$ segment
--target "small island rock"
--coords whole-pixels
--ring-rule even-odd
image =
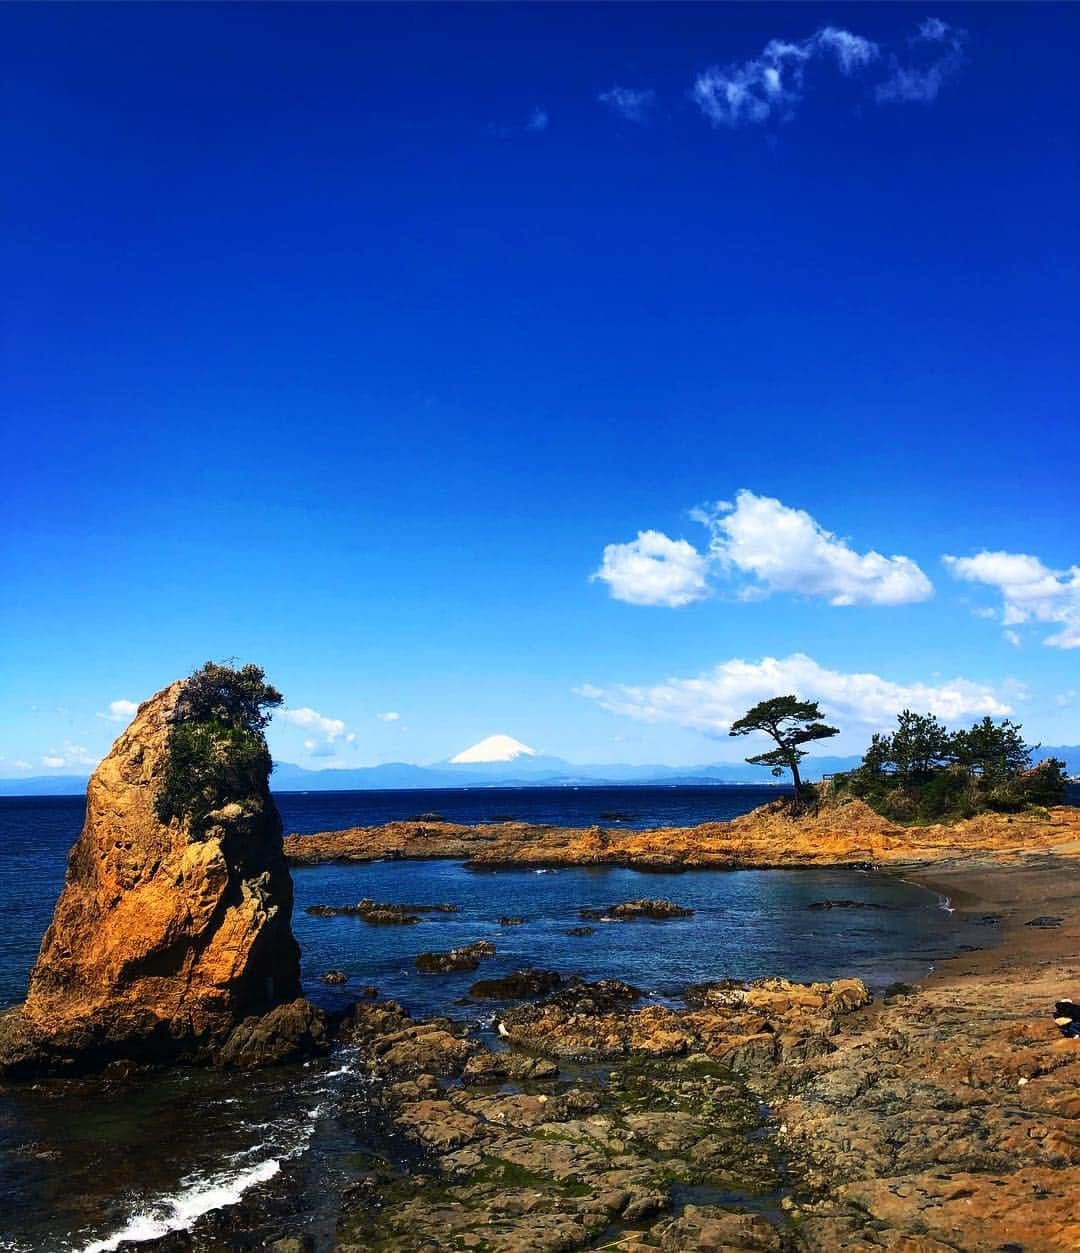
[[[0,1017],[0,1077],[96,1069],[120,1058],[157,1063],[183,1054],[209,1061],[240,1023],[284,1004],[299,1005],[299,949],[291,931],[292,881],[283,853],[281,823],[268,786],[269,754],[253,753],[237,767],[232,792],[195,826],[178,817],[163,822],[157,804],[169,763],[170,736],[188,680],[175,682],[145,702],[89,780],[85,825],[69,856],[66,881],[32,973],[26,1002]]]

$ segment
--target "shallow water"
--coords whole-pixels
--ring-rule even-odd
[[[399,999],[416,1015],[439,1012],[489,1022],[492,1004],[461,1001],[474,979],[532,965],[564,973],[625,978],[655,997],[672,998],[688,983],[710,978],[781,973],[800,980],[858,974],[874,985],[923,977],[935,960],[965,943],[979,943],[934,894],[893,878],[842,870],[643,873],[619,868],[471,871],[450,860],[319,866],[294,870],[297,906],[294,925],[303,950],[305,992],[326,1005],[353,999],[368,983]],[[364,1146],[340,1112],[364,1085],[345,1051],[320,1062],[251,1076],[180,1070],[136,1081],[10,1087],[0,1100],[0,1249],[28,1251],[111,1250],[123,1239],[146,1240],[187,1226],[215,1206],[232,1204],[252,1185],[291,1170],[332,1231],[333,1195]],[[0,804],[0,987],[6,1000],[19,998],[62,880],[66,852],[81,826],[82,802],[64,798]],[[424,915],[416,926],[373,927],[354,917],[320,918],[304,913],[307,904],[351,904],[365,895],[383,901],[459,904],[460,913]],[[665,896],[695,910],[693,917],[668,922],[596,923],[593,936],[567,937],[582,906],[602,906],[643,896]],[[289,830],[316,830],[373,818],[364,793],[346,797],[279,797]],[[415,954],[484,938],[494,939],[498,952],[474,974],[421,976],[412,967]],[[806,905],[825,898],[874,901],[887,909],[811,911]],[[709,808],[759,802],[744,789],[692,789],[710,792]],[[399,818],[432,808],[429,796],[399,793]],[[343,989],[328,989],[318,978],[331,968],[345,970],[352,981]],[[643,820],[642,789],[623,789],[623,813],[637,802]],[[551,798],[518,797],[519,813],[551,805]],[[521,927],[499,927],[500,915],[525,916]],[[512,812],[504,796],[497,812]]]
[[[924,977],[935,959],[956,945],[959,925],[941,906],[937,895],[893,877],[834,869],[717,871],[647,873],[615,867],[473,871],[453,861],[388,862],[359,865],[331,864],[293,870],[297,909],[293,925],[303,951],[303,971],[309,994],[325,1004],[355,997],[360,986],[371,985],[403,1002],[413,1013],[462,1012],[452,1005],[476,979],[534,965],[588,978],[619,977],[654,995],[671,998],[689,983],[724,977],[752,978],[779,972],[804,981],[856,975],[875,986]],[[425,914],[412,926],[371,926],[355,916],[315,917],[303,912],[311,904],[345,905],[364,897],[390,902],[459,904],[461,912]],[[666,921],[586,922],[596,930],[590,936],[568,936],[566,931],[585,922],[577,912],[583,907],[602,907],[642,897],[665,897],[694,910],[693,917]],[[481,939],[494,941],[498,953],[475,973],[418,976],[412,961],[419,952],[452,948]],[[810,910],[810,903],[833,899],[873,902],[887,908]],[[316,981],[329,969],[343,970],[351,979],[343,989],[328,989]],[[500,915],[526,918],[522,926],[499,926]]]
[[[453,822],[480,823],[507,816],[522,822],[588,826],[599,821],[638,829],[668,825],[687,825],[737,816],[783,792],[775,787],[715,786],[711,787],[590,787],[492,788],[275,794],[286,832],[308,833],[407,819],[426,813],[440,813]],[[67,853],[79,835],[85,808],[84,797],[4,797],[0,799],[0,1007],[23,998],[27,979],[62,885]]]

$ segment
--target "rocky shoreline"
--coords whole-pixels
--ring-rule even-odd
[[[949,960],[918,986],[897,986],[872,1001],[857,979],[802,986],[778,979],[703,985],[689,991],[685,1008],[652,1005],[618,982],[521,985],[537,998],[499,1012],[496,1031],[506,1050],[449,1020],[415,1022],[394,1002],[359,1004],[342,1027],[367,1075],[352,1112],[370,1147],[342,1198],[334,1235],[313,1235],[286,1177],[158,1247],[162,1249],[399,1250],[458,1248],[518,1253],[546,1250],[896,1250],[1055,1251],[1080,1247],[1074,1199],[1080,1192],[1080,1040],[1054,1022],[1055,1001],[1080,989],[1080,886],[1074,849],[1058,855],[1029,850],[1019,863],[1012,854],[953,857],[914,877],[993,930],[999,944]],[[1059,925],[1029,927],[1038,918],[1062,919]]]
[[[1074,1197],[1080,1194],[1080,1032],[1060,1007],[1080,997],[1080,809],[982,816],[948,827],[898,828],[856,801],[795,817],[782,801],[727,823],[647,831],[414,822],[289,838],[283,843],[263,764],[237,779],[238,799],[209,811],[201,828],[162,819],[155,806],[182,687],[174,685],[145,704],[90,783],[87,819],[24,1004],[0,1015],[0,1073],[11,1079],[99,1070],[136,1083],[138,1067],[181,1063],[244,1070],[281,1064],[280,1100],[293,1100],[298,1060],[341,1076],[332,1118],[352,1146],[331,1177],[308,1178],[302,1151],[268,1163],[268,1176],[162,1239],[100,1247],[197,1252],[268,1249],[281,1253],[469,1249],[484,1253],[560,1253],[572,1250],[858,1250],[1039,1252],[1080,1247]],[[473,982],[467,1020],[419,1019],[373,992],[330,1015],[301,997],[288,863],[450,857],[476,868],[612,865],[645,870],[860,866],[916,879],[986,926],[1001,942],[950,960],[921,985],[895,985],[875,1000],[858,978],[800,985],[782,977],[712,981],[706,969],[680,1002],[656,1002],[617,978],[581,979],[537,966]],[[583,921],[679,927],[694,911],[671,900],[645,897],[577,912]],[[355,917],[358,925],[410,927],[430,906],[363,901],[312,906],[314,915]],[[415,957],[419,980],[475,969],[496,951],[489,939]],[[828,910],[872,907],[840,896],[806,906]]]
[[[860,801],[826,805],[813,814],[794,817],[786,801],[779,800],[728,822],[707,823],[691,828],[662,828],[640,831],[604,827],[564,828],[510,822],[472,826],[442,822],[401,822],[305,835],[289,834],[283,844],[289,865],[300,866],[329,862],[362,863],[376,860],[450,858],[477,868],[613,865],[647,870],[771,868],[850,865],[913,866],[979,856],[1022,857],[1037,852],[1080,846],[1080,808],[1060,806],[1030,814],[985,814],[950,825],[903,827],[886,820]]]

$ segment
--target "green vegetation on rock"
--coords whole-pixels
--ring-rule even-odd
[[[971,817],[983,812],[1018,812],[1030,807],[1060,804],[1064,801],[1067,779],[1064,763],[1052,758],[1031,766],[1034,748],[1024,743],[1021,726],[1008,720],[995,722],[988,716],[968,729],[952,733],[933,715],[903,711],[897,718],[897,729],[890,735],[875,734],[859,768],[833,778],[832,789],[837,800],[850,796],[863,800],[882,815],[897,822],[924,823]]]
[[[175,720],[169,732],[167,765],[155,805],[158,818],[166,824],[176,819],[186,823],[192,839],[203,839],[211,823],[211,815],[224,805],[263,791],[272,766],[264,732],[273,708],[282,703],[282,695],[265,681],[263,669],[251,663],[240,668],[208,661],[186,681],[176,705]]]

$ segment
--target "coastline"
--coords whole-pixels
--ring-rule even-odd
[[[976,830],[947,849],[940,831],[905,838],[857,829],[844,841],[831,834],[819,852],[830,861],[807,861],[805,842],[789,843],[784,867],[850,865],[845,847],[885,850],[872,869],[948,899],[950,908],[973,921],[986,919],[987,947],[941,959],[927,977],[866,1003],[852,979],[813,987],[766,979],[750,1005],[690,1004],[682,1010],[607,998],[592,991],[567,1014],[525,1005],[496,1016],[509,1052],[491,1051],[478,1034],[440,1019],[414,1020],[385,1001],[359,1007],[344,1038],[354,1072],[335,1119],[365,1144],[339,1197],[312,1204],[304,1161],[281,1158],[280,1169],[180,1230],[123,1248],[206,1253],[224,1247],[351,1253],[376,1248],[460,1247],[511,1253],[592,1248],[637,1253],[656,1250],[875,1250],[1051,1253],[1080,1246],[1071,1198],[1080,1192],[1080,1039],[1066,1037],[1052,1020],[1055,999],[1080,995],[1080,863],[1072,813],[1047,832],[1024,826],[1025,840],[1001,840],[1007,830]],[[748,814],[758,850],[790,839],[790,825]],[[692,865],[694,828],[682,831],[672,870]],[[703,850],[718,852],[717,824],[708,824]],[[1038,917],[1061,918],[1060,925],[1028,927]],[[646,870],[655,846],[646,834]],[[628,843],[644,833],[618,832]]]
[[[369,1172],[364,1187],[344,1205],[330,1249],[460,1247],[509,1251],[598,1248],[633,1253],[656,1249],[874,1250],[1054,1253],[1080,1246],[1073,1199],[1080,1191],[1080,1039],[1067,1037],[1053,1022],[1054,1001],[1080,992],[1080,862],[1067,842],[1059,855],[1013,847],[877,867],[947,898],[951,909],[984,922],[992,945],[941,960],[927,978],[866,1004],[843,1005],[844,980],[821,993],[773,979],[759,997],[764,1030],[723,1010],[597,1005],[567,1017],[530,1009],[508,1015],[511,1051],[462,1062],[470,1045],[438,1022],[414,1023],[372,1008],[361,1046],[378,1086],[377,1111],[387,1143],[414,1153],[403,1176]],[[258,1213],[255,1191],[233,1215],[221,1212],[204,1249],[226,1232],[248,1231],[240,1212]],[[550,1056],[563,1069],[562,1049],[573,1062],[558,1079],[537,1068]],[[468,1076],[472,1067],[495,1067],[486,1080]],[[580,1050],[600,1046],[591,1064]],[[1040,916],[1061,924],[1029,927]]]
[[[814,813],[793,817],[784,801],[776,801],[728,821],[707,822],[691,827],[661,827],[642,830],[606,827],[573,828],[510,822],[471,825],[418,820],[284,837],[285,856],[292,867],[330,862],[355,863],[382,860],[456,859],[474,868],[539,867],[611,865],[642,869],[778,869],[815,866],[899,868],[977,860],[982,856],[1005,862],[1055,851],[1064,856],[1080,856],[1080,808],[1065,805],[1027,814],[983,814],[948,825],[905,827],[892,823],[858,801],[822,807]]]
[[[937,984],[1010,975],[1027,987],[1056,979],[1058,997],[1074,993],[1080,997],[1080,858],[1050,855],[1027,856],[1020,865],[991,860],[942,862],[906,872],[910,881],[946,896],[958,914],[994,916],[1001,921],[991,924],[998,932],[998,941],[993,947],[947,957],[927,981]],[[1028,926],[1038,917],[1061,918],[1055,926]]]

